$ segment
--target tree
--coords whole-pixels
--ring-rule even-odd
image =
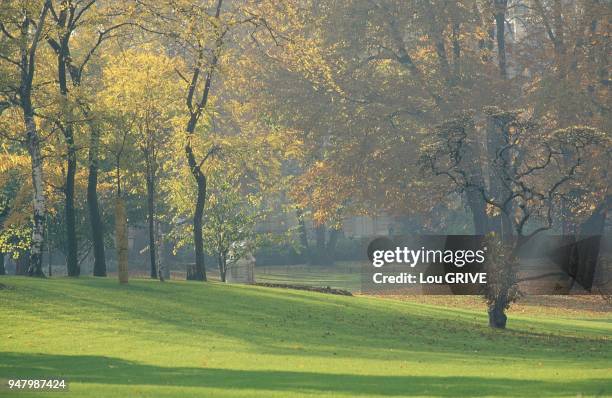
[[[209,193],[204,220],[203,237],[206,250],[217,259],[221,282],[226,282],[226,273],[231,266],[244,257],[253,252],[262,241],[262,237],[257,235],[255,230],[256,222],[264,218],[264,214],[261,204],[261,199],[257,194],[245,192],[239,181],[238,175],[231,176],[221,172],[211,175]]]
[[[134,49],[125,51],[109,59],[104,74],[106,87],[104,94],[108,106],[112,108],[113,113],[124,120],[130,120],[130,127],[135,133],[135,144],[141,152],[144,165],[141,169],[144,175],[146,194],[149,238],[150,272],[151,278],[157,278],[158,256],[157,242],[159,233],[159,218],[156,211],[160,173],[164,163],[174,159],[171,153],[171,142],[178,113],[181,89],[175,69],[177,62],[162,54],[154,51],[152,47],[146,47],[138,50]]]
[[[27,182],[29,163],[28,155],[17,153],[0,155],[0,275],[6,274],[5,265],[5,255],[9,255],[14,259],[18,259],[26,253],[30,246],[31,232],[31,220],[27,215],[29,210],[27,197],[31,197],[31,187]]]
[[[197,159],[193,145],[193,137],[197,124],[208,104],[213,77],[216,71],[224,36],[228,30],[221,27],[220,19],[222,0],[218,0],[215,9],[213,20],[209,17],[214,33],[214,44],[211,50],[212,54],[206,72],[204,72],[205,48],[203,44],[198,43],[198,48],[186,98],[186,102],[189,112],[189,119],[185,127],[186,137],[184,149],[189,169],[197,185],[197,195],[193,218],[193,226],[195,254],[195,271],[192,275],[193,279],[207,281],[204,260],[204,245],[202,233],[202,221],[207,191],[207,181],[206,176],[202,171],[202,167],[209,157],[215,153],[216,147],[212,147],[201,159]],[[204,82],[199,97],[197,92],[198,86],[203,78]],[[205,78],[200,76],[205,73]]]
[[[119,283],[124,284],[128,283],[128,229],[126,207],[122,182],[122,171],[125,167],[125,162],[126,156],[131,146],[130,138],[133,133],[128,120],[127,123],[121,117],[114,119],[115,127],[114,142],[110,150],[113,154],[115,166],[116,197],[115,198],[115,243],[117,251],[117,265]]]
[[[309,174],[308,168],[320,168],[319,163],[323,163],[343,180],[350,181],[350,200],[346,203],[347,192],[340,189],[334,205],[349,209],[349,213],[375,214],[384,211],[402,215],[431,211],[439,202],[431,199],[438,181],[420,179],[414,159],[419,157],[419,143],[428,127],[450,117],[453,112],[491,104],[494,84],[499,78],[491,75],[490,70],[495,63],[488,47],[478,45],[486,36],[493,15],[483,16],[489,9],[473,1],[450,2],[430,1],[408,2],[351,1],[326,3],[325,13],[318,12],[314,5],[311,14],[314,22],[306,26],[303,35],[310,38],[309,62],[300,67],[282,59],[284,68],[290,70],[279,77],[291,79],[293,86],[281,86],[285,93],[274,102],[285,124],[303,132],[309,152],[303,174]],[[486,205],[478,193],[468,189],[465,194],[465,200],[472,213],[475,233],[485,233],[488,228]],[[475,162],[472,166],[473,179],[484,179],[483,164]],[[302,111],[297,114],[291,110],[297,107]],[[272,84],[277,85],[280,79],[272,79]],[[281,91],[271,87],[272,92]]]
[[[35,76],[37,69],[37,51],[47,25],[47,16],[51,4],[51,0],[28,2],[11,2],[7,4],[3,4],[4,12],[1,30],[3,45],[16,49],[17,59],[11,54],[2,56],[2,62],[8,62],[15,70],[17,85],[13,93],[8,94],[12,103],[18,105],[22,112],[27,146],[31,161],[31,172],[33,192],[33,222],[30,252],[30,263],[28,271],[29,276],[44,276],[42,269],[42,261],[44,238],[45,204],[43,161],[41,154],[41,143],[36,121],[36,112],[33,100],[33,91]]]
[[[609,58],[609,4],[601,1],[582,1],[578,2],[548,1],[533,1],[532,7],[526,8],[520,17],[524,31],[523,38],[518,44],[517,59],[524,70],[528,71],[528,78],[526,99],[533,107],[535,113],[556,128],[566,128],[576,125],[587,125],[599,128],[603,131],[609,131],[611,126],[610,108],[607,104],[610,95]],[[573,221],[574,210],[571,205],[581,200],[577,197],[568,194],[561,204],[559,215],[564,234],[578,233],[580,226]],[[605,198],[600,196],[600,202],[595,205],[594,210],[605,202]],[[571,163],[571,159],[565,159],[566,163]]]
[[[258,40],[262,34],[267,36],[269,41],[278,42],[277,31],[282,32],[284,27],[279,22],[297,16],[295,7],[289,3],[263,2],[245,2],[226,4],[221,0],[195,4],[189,1],[151,3],[143,2],[143,8],[149,17],[143,19],[141,26],[145,31],[160,35],[166,39],[168,49],[178,54],[184,59],[184,68],[177,71],[186,84],[185,91],[186,119],[184,127],[184,150],[186,164],[194,181],[197,194],[192,217],[195,258],[194,272],[189,273],[190,278],[198,280],[206,280],[202,231],[202,218],[204,213],[207,190],[207,178],[203,171],[203,166],[216,154],[216,147],[207,147],[201,143],[208,141],[202,134],[210,131],[210,120],[215,111],[215,99],[224,97],[225,92],[217,87],[218,95],[213,99],[212,91],[214,83],[219,85],[224,74],[220,73],[225,67],[230,70],[236,65],[224,61],[234,59],[226,55],[246,42]]]
[[[217,68],[225,36],[228,28],[221,18],[223,0],[215,0],[211,15],[208,2],[197,4],[188,1],[170,2],[143,2],[141,6],[145,17],[139,25],[143,30],[166,38],[170,47],[185,59],[185,71],[176,70],[187,85],[184,93],[187,115],[187,119],[184,126],[184,144],[183,149],[188,168],[197,186],[197,197],[192,217],[193,229],[193,240],[195,255],[195,271],[188,274],[191,279],[206,281],[202,232],[202,219],[206,197],[206,175],[201,171],[204,164],[215,152],[211,150],[199,156],[196,151],[199,132],[197,129],[200,119],[206,118],[205,111],[209,105],[210,93],[214,76],[217,72]]]
[[[478,191],[485,202],[513,221],[514,229],[512,235],[492,236],[498,243],[492,242],[499,249],[489,260],[494,266],[490,272],[495,278],[487,294],[489,306],[489,325],[494,328],[506,328],[506,318],[505,312],[515,295],[520,249],[537,234],[553,228],[554,222],[553,211],[568,193],[566,189],[570,182],[579,180],[586,174],[585,167],[593,155],[599,153],[604,158],[610,149],[611,141],[605,134],[594,128],[577,126],[566,129],[548,131],[519,112],[504,112],[494,107],[485,110],[506,133],[508,140],[494,150],[495,156],[492,166],[500,182],[504,187],[503,191],[493,191],[481,182],[473,180],[469,165],[475,161],[470,151],[470,141],[477,140],[475,123],[471,115],[463,114],[440,125],[436,130],[433,140],[425,147],[420,161],[424,169],[435,175],[447,177],[452,188],[462,191],[469,187]],[[568,165],[564,159],[572,159]]]
[[[104,276],[106,272],[103,236],[103,225],[100,219],[96,190],[97,174],[98,132],[92,120],[92,113],[86,99],[79,98],[85,70],[97,50],[101,47],[102,43],[112,37],[113,32],[127,24],[124,22],[101,28],[100,24],[109,23],[108,18],[99,10],[95,0],[64,0],[55,7],[51,3],[50,12],[55,23],[54,35],[48,35],[47,40],[57,57],[57,80],[61,106],[56,123],[62,132],[66,143],[66,180],[63,188],[65,197],[65,216],[68,276],[78,276],[80,272],[77,253],[78,243],[76,228],[74,196],[75,196],[75,178],[77,170],[77,149],[75,133],[80,122],[76,111],[81,110],[83,120],[88,121],[91,129],[89,160],[89,173],[88,202],[92,228],[92,239],[94,250],[94,276]],[[82,57],[77,57],[76,53],[82,53]],[[95,33],[91,32],[95,28]]]
[[[115,191],[115,207],[114,211],[115,225],[115,244],[117,251],[117,265],[119,282],[123,284],[128,283],[128,229],[125,197],[127,193],[125,184],[126,176],[136,171],[126,167],[126,159],[135,153],[136,149],[135,140],[136,140],[135,127],[136,116],[131,113],[125,113],[120,101],[121,95],[115,95],[116,86],[113,85],[113,68],[104,70],[105,80],[109,82],[101,94],[104,110],[104,125],[111,133],[106,138],[107,148],[113,160]]]
[[[329,265],[334,263],[334,251],[338,236],[341,232],[342,216],[348,212],[347,205],[351,200],[353,189],[351,185],[335,171],[329,162],[318,161],[301,175],[295,178],[290,194],[300,210],[308,208],[312,209],[312,217],[315,235],[315,246],[311,248],[306,237],[302,237],[302,246],[310,248],[308,252],[309,262],[315,265]],[[327,234],[326,223],[332,225]],[[336,187],[332,190],[328,189],[330,186]],[[339,205],[338,198],[342,198]]]

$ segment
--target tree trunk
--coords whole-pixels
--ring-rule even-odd
[[[521,243],[517,237],[511,241],[507,241],[503,243],[503,250],[507,252],[506,254],[498,255],[490,261],[501,261],[500,267],[490,271],[493,273],[487,289],[491,289],[488,295],[489,305],[488,309],[489,323],[489,327],[497,329],[505,329],[507,320],[505,312],[509,305],[517,297],[511,297],[511,292],[518,282],[517,279],[517,272],[519,265],[519,260],[517,256],[517,251],[520,247]],[[521,244],[524,244],[524,239]]]
[[[164,239],[163,235],[162,224],[156,221],[156,230],[157,245],[158,249],[156,260],[157,258],[157,264],[158,276],[161,282],[170,279],[170,274],[168,266],[165,262],[164,255]]]
[[[496,115],[488,115],[487,132],[487,144],[489,167],[489,190],[491,195],[498,202],[503,205],[499,215],[489,219],[489,229],[501,235],[503,241],[507,242],[512,239],[514,228],[514,223],[512,218],[513,210],[513,204],[511,199],[512,193],[508,187],[512,184],[509,174],[513,174],[512,168],[515,166],[507,149],[503,154],[499,154],[500,149],[508,145],[509,139],[509,133],[504,121]]]
[[[222,255],[219,255],[218,258],[218,265],[219,269],[220,277],[221,282],[226,282],[226,272],[227,270],[225,260]]]
[[[48,243],[47,247],[48,261],[48,277],[52,277],[53,272],[52,269],[52,251],[50,246]]]
[[[467,204],[472,213],[474,230],[475,235],[485,235],[489,230],[488,216],[486,212],[486,202],[483,195],[483,191],[485,186],[481,164],[479,142],[474,126],[470,125],[465,127],[466,133],[466,142],[462,150],[461,157],[466,171],[469,184],[465,191]]]
[[[311,251],[310,256],[310,260],[311,264],[316,265],[321,265],[325,263],[326,251],[326,229],[324,224],[320,224],[314,228],[315,234],[315,248]]]
[[[489,326],[492,328],[501,329],[505,329],[507,320],[507,316],[505,314],[505,310],[507,306],[508,302],[508,289],[503,289],[499,293],[495,300],[488,310],[489,320]]]
[[[468,206],[472,212],[472,216],[475,235],[485,235],[488,230],[488,217],[486,213],[486,204],[483,198],[481,193],[478,189],[474,188],[467,188],[466,191],[466,198]]]
[[[5,255],[6,254],[1,251],[0,252],[0,275],[6,275],[5,260]],[[3,210],[0,213],[0,224],[1,226],[5,219],[10,210],[10,206],[5,206]]]
[[[498,49],[498,62],[500,74],[504,80],[507,76],[506,56],[505,45],[505,21],[506,17],[507,5],[508,0],[494,0],[495,10],[496,32],[497,45]]]
[[[554,50],[554,63],[556,67],[557,74],[556,78],[560,84],[564,84],[568,78],[567,60],[573,58],[566,56],[566,47],[564,30],[565,24],[562,9],[562,1],[556,0],[551,3],[551,14],[553,30],[552,36],[549,36]],[[576,226],[572,221],[573,216],[572,211],[572,203],[578,199],[571,190],[567,195],[560,196],[560,214],[561,218],[560,222],[563,235],[573,235],[578,232]],[[557,119],[556,117],[557,128],[566,128],[577,123],[576,114],[568,109],[567,105],[567,101],[557,101],[556,105]],[[567,151],[563,156],[565,164],[562,166],[567,167],[573,163],[573,155]],[[550,18],[544,15],[544,11],[540,7],[541,18]]]
[[[195,131],[198,121],[208,102],[214,72],[218,62],[218,54],[223,43],[222,37],[217,37],[215,48],[212,52],[212,57],[204,84],[201,97],[199,101],[194,101],[194,97],[198,80],[202,71],[199,62],[193,73],[187,96],[187,103],[190,113],[190,118],[186,125],[187,141],[184,148],[189,168],[197,183],[197,200],[194,215],[193,225],[194,229],[195,263],[194,272],[188,273],[188,279],[192,279],[204,281],[207,281],[205,266],[202,231],[202,219],[206,197],[206,177],[201,170],[203,164],[212,151],[198,163],[191,145],[191,138]],[[223,0],[217,0],[217,4],[215,14],[215,19],[219,22],[221,10]],[[203,48],[199,50],[198,61],[203,60],[204,54]]]
[[[88,158],[89,162],[87,193],[87,202],[92,233],[92,239],[94,262],[93,275],[103,277],[107,276],[107,271],[105,259],[104,234],[104,225],[101,219],[100,215],[97,190],[98,174],[99,131],[96,126],[91,126],[91,134]]]
[[[40,142],[33,115],[25,112],[25,117],[28,149],[31,159],[33,198],[33,220],[32,235],[30,251],[30,263],[28,271],[28,275],[32,276],[43,277],[42,264],[44,236],[45,204],[45,199],[43,173],[43,162],[40,150]]]
[[[157,279],[157,250],[156,231],[155,208],[155,177],[151,175],[152,171],[149,164],[146,169],[148,174],[146,183],[147,187],[148,218],[149,236],[150,271],[150,275],[152,279]]]
[[[119,283],[123,284],[128,283],[128,243],[127,228],[125,204],[123,198],[117,196],[115,206],[116,239],[117,253],[117,260],[118,264],[117,266]]]
[[[304,253],[308,254],[309,250],[309,245],[306,225],[302,211],[300,209],[296,209],[296,215],[298,222],[299,227],[299,231],[300,243]]]
[[[513,211],[512,201],[505,201],[512,195],[507,187],[512,183],[507,176],[508,170],[511,166],[511,161],[508,151],[504,151],[500,165],[496,170],[494,165],[491,163],[490,183],[492,195],[501,202],[505,203],[500,215],[491,219],[491,230],[501,234],[502,240],[507,241],[512,239],[514,228],[514,224],[512,215]],[[496,32],[498,63],[499,72],[502,80],[506,80],[508,76],[507,67],[506,47],[505,36],[505,25],[508,0],[495,0],[495,10]],[[490,114],[487,129],[488,138],[487,140],[489,156],[489,163],[497,159],[499,150],[504,146],[508,144],[509,138],[509,132],[503,121],[498,119],[494,116]],[[502,103],[505,99],[501,99]]]
[[[504,138],[501,130],[493,117],[488,116],[487,131],[487,148],[489,168],[489,190],[492,196],[498,201],[503,199],[500,177],[501,170],[495,166],[494,162],[497,156],[497,150],[503,147]],[[501,215],[497,215],[491,216],[489,220],[489,230],[492,231],[501,236],[502,232],[502,220]]]
[[[78,247],[76,227],[74,197],[75,193],[75,178],[77,166],[77,159],[74,138],[73,115],[72,109],[69,103],[68,94],[66,63],[70,55],[68,49],[68,36],[64,36],[61,41],[61,48],[58,52],[58,76],[59,90],[63,100],[63,125],[62,130],[66,144],[67,168],[66,179],[64,189],[64,196],[66,238],[66,253],[67,275],[73,277],[78,277],[80,273],[78,261]]]
[[[326,254],[329,265],[333,265],[335,258],[335,251],[338,239],[341,233],[341,229],[331,228],[329,234],[329,238],[326,247]]]
[[[192,276],[192,280],[206,281],[207,280],[205,268],[204,247],[203,240],[203,216],[206,194],[206,179],[202,173],[200,172],[197,178],[197,197],[193,220],[195,253],[195,271]]]
[[[325,249],[326,233],[326,229],[324,224],[320,224],[315,228],[316,246],[317,250],[323,252]]]
[[[27,252],[24,252],[20,253],[19,257],[15,260],[15,275],[27,275],[30,262],[29,258],[30,256],[29,252],[25,251]]]
[[[32,237],[30,245],[30,261],[28,269],[29,276],[45,277],[42,268],[42,260],[44,240],[45,200],[43,170],[43,161],[40,148],[40,138],[38,134],[34,117],[34,108],[32,102],[32,86],[36,69],[36,50],[44,28],[46,15],[51,5],[51,0],[46,0],[44,4],[37,22],[34,22],[24,7],[24,19],[21,25],[20,47],[21,59],[19,64],[20,70],[19,95],[20,105],[23,112],[27,147],[31,160],[32,185],[33,193],[33,216]]]
[[[207,182],[206,177],[201,170],[201,165],[197,164],[190,141],[185,145],[185,150],[190,170],[197,184],[197,196],[193,219],[195,256],[195,265],[193,271],[187,275],[189,280],[207,281],[205,266],[203,235],[202,227],[203,225],[203,215],[206,197]],[[187,131],[194,131],[196,119],[191,119]]]
[[[66,130],[67,152],[68,150],[67,169],[65,191],[65,205],[66,227],[67,250],[66,259],[68,276],[77,277],[80,275],[80,267],[78,263],[78,259],[77,250],[78,246],[76,230],[75,209],[74,199],[75,191],[75,178],[77,165],[76,152],[73,136],[72,127],[67,125]]]

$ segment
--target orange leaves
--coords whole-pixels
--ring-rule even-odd
[[[290,194],[300,208],[312,208],[312,216],[315,223],[318,224],[337,221],[341,209],[347,205],[352,195],[352,192],[355,187],[351,184],[350,179],[337,173],[330,162],[322,161],[317,161],[305,172],[296,178],[295,183]]]

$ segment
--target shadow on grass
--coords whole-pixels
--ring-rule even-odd
[[[0,352],[0,377],[64,377],[71,383],[96,383],[114,385],[147,385],[152,386],[217,388],[229,390],[249,390],[262,393],[266,391],[293,393],[315,393],[348,394],[352,396],[369,395],[397,396],[426,395],[443,397],[462,396],[535,396],[542,397],[574,396],[582,394],[603,396],[609,391],[609,380],[597,379],[574,381],[544,381],[475,377],[388,376],[314,373],[308,372],[261,370],[241,370],[208,368],[164,367],[148,365],[105,356],[77,356]]]

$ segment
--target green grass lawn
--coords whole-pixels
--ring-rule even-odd
[[[490,396],[513,397],[611,396],[612,392],[612,317],[607,313],[597,317],[511,316],[507,331],[488,330],[482,310],[456,309],[381,298],[335,296],[309,292],[211,283],[132,280],[128,286],[119,286],[115,279],[67,278],[40,280],[17,277],[1,277],[0,282],[9,288],[0,289],[0,378],[63,377],[69,381],[70,393],[30,393],[34,397],[53,396],[98,397],[305,397]]]

